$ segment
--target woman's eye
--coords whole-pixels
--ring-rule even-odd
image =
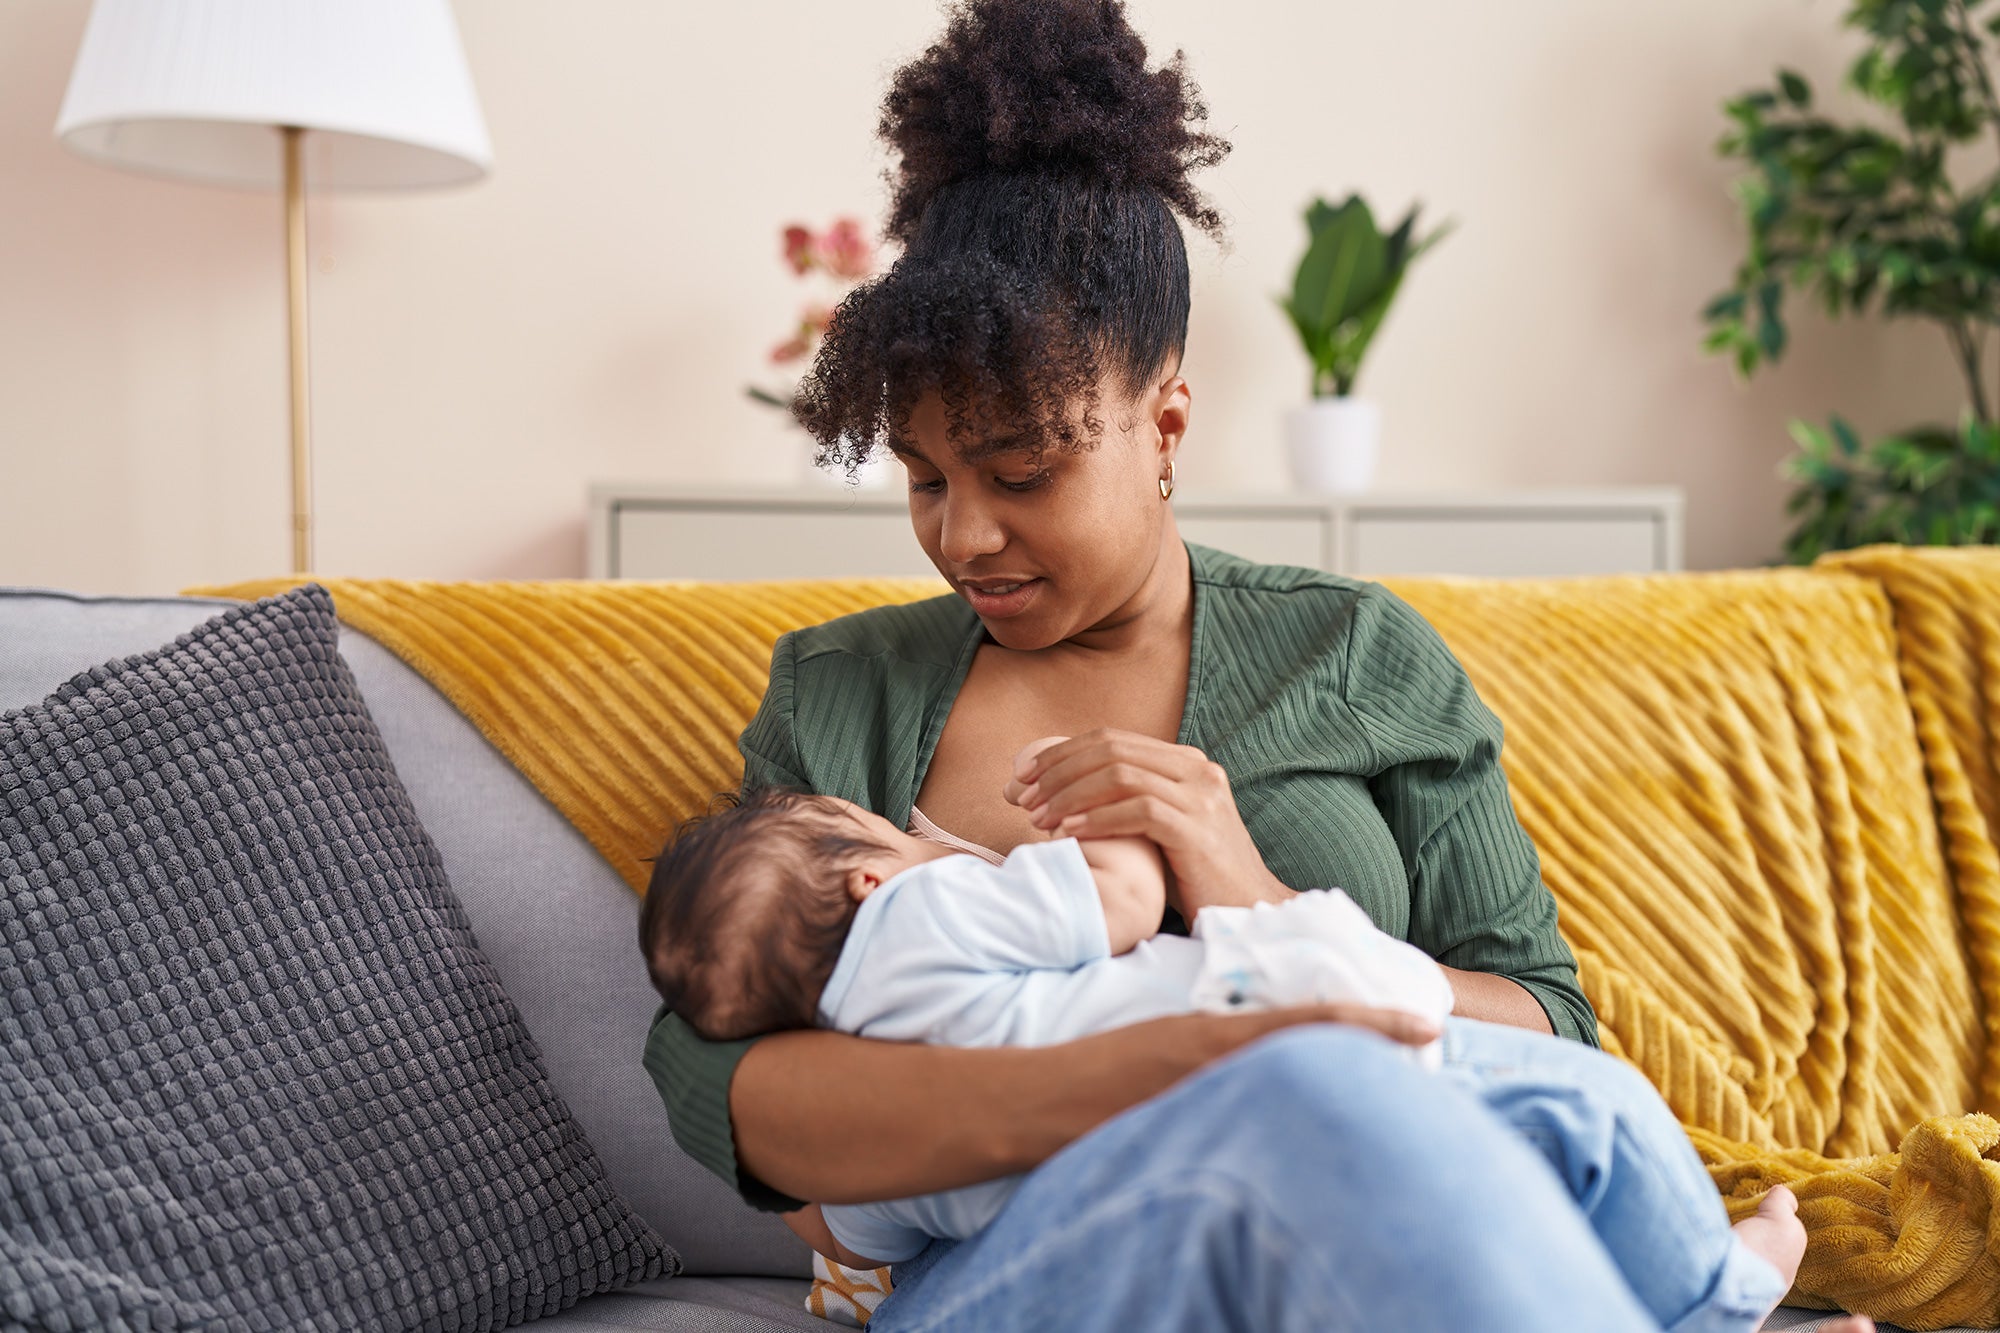
[[[914,494],[927,494],[934,493],[942,489],[943,481],[919,481],[912,479],[909,484],[909,491]]]
[[[1050,475],[1049,470],[1041,470],[1020,481],[1012,481],[1001,478],[995,478],[1003,488],[1018,493],[1034,490],[1046,483]]]

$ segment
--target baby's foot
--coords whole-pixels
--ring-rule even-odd
[[[1797,1198],[1787,1187],[1779,1183],[1769,1190],[1754,1215],[1735,1225],[1733,1229],[1745,1246],[1776,1268],[1788,1289],[1795,1278],[1806,1249],[1807,1232],[1797,1217]]]
[[[1760,1203],[1756,1214],[1735,1225],[1734,1230],[1745,1246],[1777,1269],[1788,1288],[1795,1279],[1806,1249],[1807,1232],[1797,1217],[1797,1198],[1787,1187],[1781,1184],[1773,1187]],[[1873,1333],[1875,1325],[1867,1316],[1851,1315],[1821,1325],[1818,1333]]]

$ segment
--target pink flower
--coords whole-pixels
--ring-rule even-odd
[[[834,313],[833,309],[821,304],[808,304],[802,311],[795,335],[772,350],[771,361],[778,363],[801,359],[810,354],[818,340],[826,331]]]
[[[815,260],[815,236],[806,228],[794,223],[783,230],[783,256],[797,274],[804,274],[813,267]]]
[[[874,265],[873,249],[863,233],[859,222],[851,217],[842,217],[836,221],[820,241],[821,254],[826,265],[836,276],[849,279],[858,279],[868,276]]]

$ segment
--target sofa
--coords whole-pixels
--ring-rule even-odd
[[[1912,699],[1911,635],[1965,639],[1954,660],[2000,699],[2000,648],[1972,634],[1964,595],[1931,592],[1930,619],[1899,609],[1894,553],[1814,570],[1500,584],[1460,580],[1391,581],[1445,636],[1508,727],[1506,759],[1519,813],[1539,846],[1610,1049],[1654,1073],[1739,1211],[1774,1178],[1793,1181],[1808,1206],[1860,1208],[1895,1191],[1895,1146],[1919,1120],[1960,1117],[1988,1103],[1986,926],[1965,916],[1976,874],[2000,874],[1974,754],[1951,754],[1953,735],[1985,736],[1986,716],[1964,717],[1964,694]],[[631,853],[648,836],[640,819],[622,854],[549,785],[476,707],[409,638],[356,627],[368,581],[325,580],[342,614],[338,645],[482,948],[616,1192],[678,1253],[680,1272],[589,1297],[538,1322],[561,1328],[700,1330],[828,1327],[806,1310],[812,1255],[774,1216],[756,1213],[679,1152],[639,1056],[656,1002],[636,947]],[[101,597],[30,588],[0,588],[0,711],[30,706],[88,667],[154,648],[289,579],[212,596]],[[1985,1270],[1948,1272],[1914,1298],[1900,1279],[1863,1294],[1916,1327],[1940,1328],[1938,1295],[1981,1288]],[[721,694],[705,668],[673,676],[706,702],[721,735],[747,717],[761,663],[747,659]],[[784,614],[745,616],[753,643],[835,608],[913,594],[829,583],[840,597],[786,601]],[[1984,560],[1948,569],[1948,581],[1986,589],[2000,608],[2000,565]],[[1755,881],[1760,904],[1732,934],[1718,898]],[[1883,980],[1908,958],[1948,954],[1946,969],[1903,987]],[[425,625],[424,600],[453,585],[401,584],[407,625]],[[1897,1005],[1962,1007],[1919,1036]],[[1771,1327],[1812,1329],[1825,1311],[1787,1306]],[[710,756],[688,782],[728,786],[727,757]],[[1690,978],[1683,953],[1714,950],[1708,975]],[[655,701],[668,728],[688,713],[684,701]],[[1869,952],[1841,944],[1841,922],[1867,934]],[[1877,1246],[1876,1274],[1893,1267],[1894,1236]],[[1818,1271],[1828,1284],[1842,1279],[1836,1254]],[[1818,1067],[1830,1031],[1838,1070]],[[1794,1294],[1824,1305],[1826,1287]]]

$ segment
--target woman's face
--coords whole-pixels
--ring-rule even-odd
[[[1104,427],[1096,446],[1075,452],[1046,449],[1038,460],[1024,449],[1009,449],[1005,422],[982,423],[974,438],[949,439],[943,401],[933,392],[918,402],[909,424],[909,449],[897,452],[908,473],[910,513],[917,538],[935,567],[970,604],[998,643],[1021,651],[1042,648],[1128,616],[1153,577],[1168,538],[1179,542],[1158,486],[1187,426],[1188,386],[1177,374],[1162,372],[1136,400],[1101,382],[1094,408]],[[1072,417],[1080,423],[1084,405],[1078,404]]]

